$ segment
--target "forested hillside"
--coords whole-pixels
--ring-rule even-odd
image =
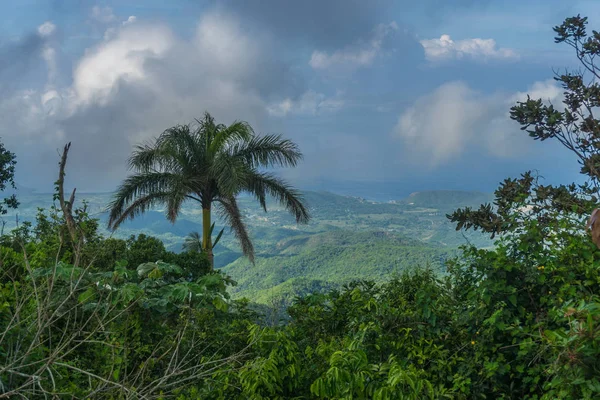
[[[290,239],[280,240],[262,253],[254,266],[242,257],[221,270],[239,283],[232,293],[237,296],[245,296],[257,302],[267,302],[273,297],[282,297],[291,302],[294,295],[308,293],[323,286],[334,287],[358,279],[366,279],[382,282],[403,271],[421,267],[443,272],[445,261],[453,255],[457,254],[457,250],[431,245],[386,231],[375,231],[355,232],[340,229],[309,235],[297,235]],[[292,281],[294,290],[290,293],[286,293],[286,289]],[[301,277],[304,287],[300,287],[298,281]]]
[[[291,217],[276,203],[270,201],[267,214],[248,198],[240,198],[251,237],[256,247],[256,260],[254,266],[242,255],[233,235],[227,228],[215,250],[215,265],[239,283],[232,292],[237,297],[246,296],[253,301],[268,302],[274,297],[283,297],[291,301],[296,293],[309,293],[311,288],[325,287],[330,288],[360,278],[382,281],[408,268],[428,267],[441,272],[444,260],[456,253],[458,246],[470,243],[483,247],[491,246],[489,238],[482,234],[457,232],[445,214],[457,208],[493,201],[492,195],[474,192],[433,191],[413,194],[408,198],[383,203],[325,192],[305,192],[304,196],[313,217],[309,225],[296,225]],[[170,251],[180,252],[186,236],[191,232],[201,230],[201,210],[192,204],[186,204],[181,211],[181,217],[173,224],[166,219],[163,210],[154,209],[133,220],[126,222],[111,236],[126,239],[133,235],[146,234],[160,239]],[[14,226],[16,214],[21,222],[34,220],[39,208],[49,208],[53,202],[51,194],[27,194],[20,196],[21,204],[18,211],[3,216],[7,233]],[[100,220],[100,232],[110,234],[106,229],[107,214],[105,208],[110,199],[110,194],[80,194],[81,199],[85,199],[90,215]],[[302,277],[302,290],[297,282]]]

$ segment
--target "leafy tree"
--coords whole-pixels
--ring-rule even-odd
[[[193,200],[201,205],[203,214],[202,233],[202,249],[207,253],[210,263],[214,266],[211,235],[213,205],[232,229],[241,246],[243,252],[250,260],[254,260],[254,250],[235,197],[243,191],[252,194],[266,211],[266,195],[273,196],[294,215],[298,223],[306,223],[309,219],[309,214],[298,191],[271,173],[258,170],[274,166],[295,166],[302,156],[296,144],[278,135],[257,136],[247,122],[235,122],[228,126],[216,123],[207,112],[197,126],[179,125],[164,131],[153,144],[138,146],[129,160],[129,165],[135,172],[122,183],[110,206],[109,228],[116,229],[126,218],[133,218],[157,204],[166,204],[168,219],[173,222],[177,219],[183,201]]]
[[[100,271],[111,271],[118,262],[123,261],[127,261],[129,257],[128,243],[125,240],[113,238],[105,238],[85,247],[90,256],[87,258],[93,258],[93,264],[96,269]],[[130,266],[128,261],[127,266],[134,267],[136,266]],[[152,260],[155,261],[159,260],[159,258]]]
[[[212,270],[205,252],[188,252],[176,253],[168,251],[163,259],[167,262],[172,263],[178,266],[182,269],[182,272],[187,279],[193,281],[211,272]]]
[[[600,391],[598,355],[600,339],[600,270],[598,250],[584,231],[584,222],[593,208],[597,207],[600,178],[600,121],[595,114],[600,104],[599,72],[594,60],[600,53],[600,34],[594,30],[589,37],[586,30],[587,18],[576,16],[565,20],[561,25],[554,28],[557,43],[565,43],[571,46],[583,67],[581,71],[564,73],[556,76],[564,90],[564,99],[561,106],[546,103],[541,99],[527,99],[511,108],[511,117],[535,140],[555,140],[577,156],[583,174],[588,178],[586,183],[554,186],[540,184],[534,174],[527,172],[516,179],[506,179],[496,191],[494,205],[486,204],[475,210],[468,208],[461,209],[448,216],[461,229],[478,229],[500,237],[493,252],[467,247],[464,258],[452,268],[459,303],[472,305],[459,312],[465,331],[472,333],[476,359],[483,364],[479,386],[471,389],[474,396],[501,398],[577,399],[599,398]]]
[[[138,236],[132,235],[127,239],[127,248],[126,259],[128,267],[136,269],[140,264],[148,262],[153,262],[165,259],[167,252],[162,241],[154,237],[143,234],[136,235]]]
[[[493,235],[519,232],[531,219],[536,219],[540,226],[542,243],[555,229],[559,219],[570,218],[582,222],[598,202],[598,190],[600,186],[600,120],[596,117],[600,104],[600,71],[595,59],[600,55],[600,33],[593,31],[589,36],[587,32],[587,18],[579,16],[568,18],[560,25],[553,28],[556,33],[555,43],[565,43],[573,48],[576,56],[582,66],[581,70],[558,74],[555,78],[565,90],[562,105],[549,104],[542,99],[533,99],[528,96],[526,101],[517,103],[511,110],[510,116],[535,140],[556,140],[576,156],[581,167],[581,173],[589,179],[583,184],[553,186],[540,184],[534,174],[527,172],[517,179],[506,179],[496,191],[495,207],[489,204],[483,205],[477,210],[466,208],[458,210],[447,217],[457,224],[457,229],[480,229]]]
[[[161,241],[141,235],[128,241],[103,238],[97,234],[97,221],[86,212],[86,207],[72,207],[74,194],[68,204],[60,194],[61,208],[52,207],[49,215],[39,209],[36,225],[26,224],[0,240],[0,398],[105,398],[126,399],[149,398],[199,398],[199,391],[209,391],[206,378],[216,371],[229,370],[229,365],[244,357],[246,329],[254,314],[245,309],[246,303],[230,300],[226,288],[234,282],[217,272],[196,276],[188,272],[206,271],[208,263],[203,253],[185,254],[192,257],[178,259],[178,255],[165,251]],[[161,256],[194,265],[187,268],[167,260],[144,262],[132,269],[125,268],[127,256],[139,260]]]
[[[528,132],[533,139],[543,141],[549,139],[557,140],[576,155],[581,166],[581,173],[589,176],[597,187],[600,177],[600,121],[594,116],[600,103],[600,72],[595,64],[596,58],[600,53],[600,33],[593,31],[591,35],[586,32],[587,18],[579,16],[568,18],[559,26],[554,27],[556,43],[565,43],[572,47],[583,69],[575,72],[567,72],[554,78],[560,82],[565,91],[562,110],[552,105],[544,104],[541,99],[534,99],[528,98],[526,102],[521,102],[511,110],[511,118],[522,124],[522,129]]]
[[[8,184],[9,186],[16,190],[16,185],[14,179],[14,175],[16,163],[16,158],[15,154],[6,149],[3,143],[0,142],[0,191],[6,190]],[[19,202],[14,194],[4,199],[0,205],[0,214],[6,214],[9,209],[17,209]]]

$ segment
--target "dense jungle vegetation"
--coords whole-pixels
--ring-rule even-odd
[[[180,254],[167,250],[160,240],[142,234],[123,240],[102,235],[98,220],[90,216],[86,205],[75,206],[75,191],[68,199],[64,192],[69,145],[63,150],[53,207],[39,211],[35,223],[23,223],[1,237],[0,314],[0,398],[229,399],[587,399],[600,398],[600,250],[595,244],[599,227],[592,223],[593,241],[584,224],[597,206],[600,159],[600,121],[593,116],[600,104],[600,77],[593,60],[600,52],[600,33],[586,33],[586,18],[574,17],[555,28],[557,42],[572,46],[584,69],[556,76],[565,89],[564,105],[550,105],[532,98],[511,108],[511,116],[534,140],[557,140],[578,157],[586,184],[543,186],[532,172],[501,182],[492,204],[458,209],[447,216],[460,229],[475,229],[489,234],[496,240],[494,248],[462,247],[462,253],[444,260],[445,272],[417,265],[384,282],[358,280],[322,293],[307,294],[294,300],[284,321],[263,314],[246,300],[230,298],[235,281],[213,266],[213,248],[220,238],[210,219],[211,200],[219,204],[249,260],[255,254],[246,234],[235,194],[248,191],[266,208],[265,195],[274,195],[299,223],[309,219],[300,194],[272,175],[260,175],[259,165],[293,165],[300,155],[292,144],[279,137],[256,137],[245,124],[231,128],[213,124],[213,142],[195,143],[196,154],[190,150],[189,132],[180,127],[163,154],[158,149],[140,149],[137,172],[125,182],[112,205],[111,223],[116,226],[125,218],[147,210],[154,201],[167,202],[168,217],[174,220],[191,184],[207,197],[198,198],[203,210],[203,233]],[[2,147],[0,154],[2,190],[13,182],[15,156]],[[211,176],[186,183],[175,175],[211,164]],[[220,159],[222,140],[227,136],[240,146]],[[18,199],[8,198],[0,210],[18,206]],[[369,258],[363,258],[356,267],[369,271]],[[305,255],[307,269],[320,260]],[[247,279],[261,280],[249,267]],[[210,156],[193,158],[200,149]],[[183,167],[167,157],[187,161]],[[299,237],[297,247],[312,239]],[[358,243],[368,243],[368,238],[359,235]],[[153,159],[163,166],[153,171]]]

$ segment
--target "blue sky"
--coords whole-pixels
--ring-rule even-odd
[[[18,157],[17,179],[22,186],[50,190],[56,174],[57,151],[67,140],[72,142],[69,181],[83,191],[112,191],[126,174],[126,160],[133,145],[153,138],[172,125],[189,122],[207,110],[225,124],[237,119],[249,121],[259,133],[282,133],[298,142],[306,157],[301,167],[280,172],[299,187],[324,189],[333,184],[363,193],[365,188],[376,186],[395,194],[428,189],[468,189],[492,191],[502,179],[534,168],[551,183],[565,183],[578,179],[576,163],[567,151],[551,143],[532,142],[507,116],[510,106],[530,93],[559,105],[563,93],[553,80],[553,69],[576,67],[573,54],[565,46],[554,44],[552,26],[577,13],[590,16],[590,28],[600,26],[598,1],[457,1],[319,0],[291,1],[272,0],[150,1],[23,1],[0,4],[0,119],[0,138]]]

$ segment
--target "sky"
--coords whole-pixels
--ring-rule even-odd
[[[208,110],[219,122],[248,121],[258,133],[280,133],[298,143],[305,157],[300,166],[277,172],[301,189],[346,188],[346,192],[372,190],[407,193],[419,190],[453,189],[493,191],[501,180],[534,168],[549,183],[568,183],[579,178],[577,162],[566,150],[553,143],[532,141],[509,117],[509,108],[527,95],[560,105],[563,92],[553,79],[555,69],[576,68],[575,57],[566,45],[554,44],[552,27],[575,14],[590,16],[590,28],[599,27],[600,1],[482,0],[291,0],[175,0],[61,1],[0,1],[0,140],[17,155],[17,183],[24,187],[50,191],[56,178],[59,151],[66,142],[72,142],[66,180],[83,192],[113,191],[127,175],[127,160],[133,145],[149,141],[171,126],[189,123]]]

